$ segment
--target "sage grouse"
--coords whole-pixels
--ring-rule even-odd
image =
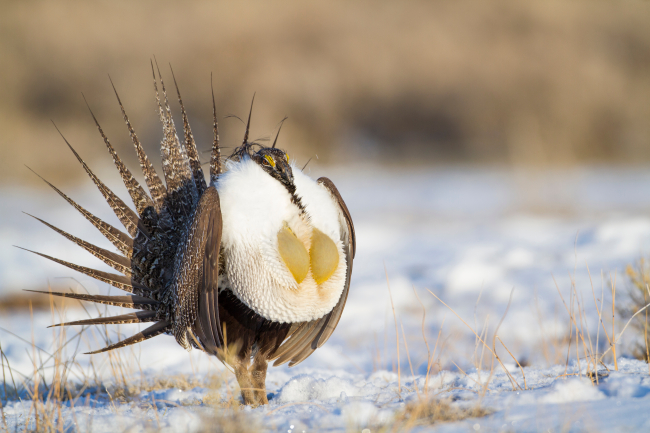
[[[179,140],[172,116],[164,83],[158,70],[159,87],[154,71],[154,85],[158,110],[163,129],[161,148],[164,183],[153,168],[137,137],[116,91],[117,98],[149,190],[149,195],[122,162],[91,112],[96,125],[133,201],[135,211],[130,208],[100,180],[66,140],[67,144],[124,226],[128,234],[100,220],[47,181],[52,188],[96,227],[115,247],[119,253],[100,248],[63,231],[38,218],[43,223],[103,261],[123,275],[91,269],[42,254],[37,254],[130,293],[125,296],[99,296],[84,294],[46,292],[53,295],[140,310],[129,314],[63,323],[58,325],[118,324],[152,322],[151,326],[131,337],[92,353],[98,353],[134,344],[162,334],[173,335],[180,346],[188,350],[195,348],[217,357],[235,371],[244,403],[254,406],[267,403],[265,380],[268,363],[298,365],[326,342],[336,327],[347,299],[355,247],[354,227],[348,209],[332,181],[324,177],[314,181],[294,165],[286,152],[276,147],[277,137],[271,147],[248,141],[250,112],[242,144],[222,163],[221,159],[214,92],[212,96],[214,137],[210,161],[210,182],[206,182],[181,96],[176,85],[183,121],[184,141]]]

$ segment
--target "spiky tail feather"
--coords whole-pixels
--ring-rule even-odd
[[[61,133],[65,142],[103,196],[126,230],[128,235],[101,220],[82,207],[49,182],[44,181],[98,229],[118,250],[121,254],[111,252],[76,237],[36,217],[39,221],[92,254],[123,275],[113,274],[81,266],[40,253],[34,253],[133,294],[125,296],[109,296],[54,292],[33,292],[120,307],[142,310],[124,315],[61,323],[53,326],[92,325],[156,322],[155,324],[131,337],[90,354],[99,353],[134,344],[164,333],[171,334],[174,321],[174,307],[170,290],[170,283],[174,273],[174,260],[182,236],[187,230],[199,198],[207,188],[198,153],[175,77],[174,82],[183,116],[184,142],[178,139],[165,87],[159,70],[157,79],[152,61],[157,105],[163,131],[161,147],[165,185],[157,174],[142,147],[111,79],[111,83],[139,161],[150,194],[140,185],[118,155],[89,107],[90,113],[135,206],[135,211],[130,208],[99,179]],[[210,179],[214,182],[222,171],[215,103],[213,92],[214,139],[210,161]],[[162,99],[158,90],[158,79],[160,79]]]
[[[162,334],[169,331],[170,323],[166,321],[160,321],[140,332],[126,339],[96,351],[85,353],[88,354],[97,354],[138,343]]]
[[[156,321],[156,312],[150,311],[139,311],[141,312],[132,313],[116,316],[82,320],[70,322],[66,322],[53,325],[47,328],[62,326],[83,325],[115,324],[123,324],[142,323]]]

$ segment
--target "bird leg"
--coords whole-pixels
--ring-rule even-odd
[[[234,367],[234,372],[240,388],[242,398],[245,405],[256,406],[254,397],[253,386],[251,382],[251,376],[246,364],[243,362],[238,365]]]
[[[268,404],[265,384],[268,365],[265,354],[258,352],[255,357],[251,369],[251,383],[253,386],[257,404],[261,405]]]
[[[254,359],[253,364],[249,367],[248,362],[242,361],[234,368],[236,378],[240,387],[242,399],[245,405],[256,407],[261,405],[268,404],[265,385],[266,373],[268,365],[264,356],[258,354]]]

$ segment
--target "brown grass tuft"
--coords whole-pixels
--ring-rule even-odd
[[[433,424],[441,422],[446,422],[457,421],[469,418],[483,417],[489,415],[491,411],[479,405],[464,407],[452,404],[452,400],[434,399],[433,400],[413,402],[408,404],[402,414],[407,419],[421,423],[428,424]]]
[[[186,375],[179,374],[177,375],[149,378],[135,383],[126,385],[122,382],[112,386],[104,387],[111,394],[112,398],[122,403],[131,401],[141,393],[175,388],[183,391],[187,391],[196,388],[205,388],[209,389],[214,393],[223,386],[224,381],[221,376],[214,374],[199,378]]]
[[[245,433],[263,431],[263,426],[258,418],[244,412],[240,409],[231,409],[229,410],[215,411],[212,416],[204,416],[202,419],[203,423],[197,433]]]
[[[623,318],[630,318],[641,310],[646,305],[650,302],[650,295],[647,288],[650,287],[650,263],[642,257],[637,263],[628,265],[626,269],[626,273],[629,282],[626,293],[628,297],[627,301],[619,306],[619,312]],[[648,362],[650,358],[650,336],[648,333],[649,323],[648,312],[646,309],[634,319],[630,325],[635,336],[635,340],[630,353],[637,359]]]
[[[437,399],[419,399],[406,405],[404,409],[396,414],[393,424],[385,429],[386,432],[407,431],[420,426],[431,425],[442,423],[461,421],[470,418],[479,418],[489,415],[493,412],[483,407],[479,404],[474,404],[470,406],[454,403],[449,399]]]

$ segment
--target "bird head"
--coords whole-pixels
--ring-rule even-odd
[[[265,171],[272,177],[277,180],[290,190],[295,189],[292,169],[289,163],[289,158],[287,153],[280,149],[272,147],[262,147],[256,152],[251,154],[251,158]]]

